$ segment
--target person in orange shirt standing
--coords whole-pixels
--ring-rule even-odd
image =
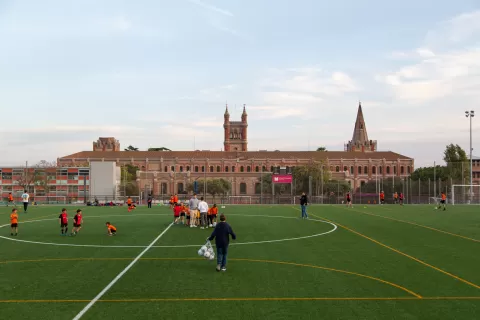
[[[11,226],[11,236],[17,236],[18,234],[18,216],[17,209],[14,208],[13,210],[12,208],[12,212],[10,216]]]
[[[217,221],[218,208],[216,204],[214,204],[208,211],[208,221],[209,227],[213,227],[215,222],[215,226]]]
[[[8,196],[8,200],[7,207],[11,204],[13,204],[15,206],[17,205],[14,203],[14,199],[12,193],[9,193]]]
[[[447,197],[445,193],[443,191],[441,194],[441,200],[439,205],[437,209],[440,209],[443,205],[443,211],[446,211],[446,203]]]
[[[174,198],[172,194],[170,197],[169,203],[170,205],[170,209],[174,209]]]
[[[381,191],[380,196],[380,203],[381,205],[385,204],[385,195],[384,191]]]
[[[178,197],[176,193],[173,198],[173,205],[177,204],[178,202]]]
[[[396,191],[393,196],[394,204],[397,204],[398,202],[398,194]]]

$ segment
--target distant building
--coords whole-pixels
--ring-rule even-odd
[[[129,164],[137,166],[141,172],[150,172],[154,175],[140,174],[138,183],[140,187],[150,189],[156,194],[184,193],[188,183],[206,176],[210,178],[225,178],[232,183],[232,195],[255,195],[258,191],[260,172],[291,173],[295,167],[311,163],[321,163],[332,175],[332,179],[348,181],[354,189],[376,178],[407,177],[414,171],[414,159],[389,151],[377,151],[377,141],[369,140],[361,105],[359,105],[352,139],[345,147],[345,151],[248,151],[247,120],[247,113],[244,105],[241,121],[231,121],[227,106],[224,115],[224,151],[120,151],[120,144],[115,138],[101,138],[94,145],[93,151],[84,151],[58,158],[59,165],[69,167],[86,166],[93,161],[113,161],[119,166]]]

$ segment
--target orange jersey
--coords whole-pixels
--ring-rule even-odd
[[[216,215],[218,213],[218,209],[217,207],[213,207],[208,210],[208,215]]]
[[[111,231],[117,231],[116,227],[112,225],[110,225],[106,227]]]
[[[171,197],[170,200],[170,204],[173,204],[174,202],[174,197]]]
[[[445,194],[441,194],[443,195],[441,196],[442,200],[446,200],[446,195]]]
[[[398,194],[396,192],[394,195],[395,200],[397,197],[398,199]]]
[[[130,198],[127,200],[127,204],[130,205],[132,204],[132,200]]]
[[[178,203],[178,198],[179,197],[175,196],[173,198],[173,203]]]
[[[185,214],[189,215],[190,213],[187,207],[183,205],[182,206],[182,212],[185,212]]]
[[[11,224],[17,224],[18,222],[18,214],[14,213],[13,212],[10,216]]]
[[[382,199],[382,201],[385,197],[384,193],[380,193],[380,199]]]
[[[9,201],[13,201],[13,196],[11,195],[9,195],[8,198]]]

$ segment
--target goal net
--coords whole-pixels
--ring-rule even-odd
[[[65,196],[36,196],[36,195],[31,198],[32,202],[40,205],[53,204],[51,205],[57,204],[62,205],[67,204],[67,197]],[[22,201],[18,201],[19,204]]]
[[[251,204],[252,197],[250,196],[229,196],[228,199],[229,204]]]
[[[454,205],[471,204],[480,205],[480,185],[452,185],[451,198],[451,204]]]

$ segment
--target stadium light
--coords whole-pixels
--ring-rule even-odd
[[[470,192],[471,196],[473,196],[473,158],[472,154],[473,150],[472,145],[472,119],[475,115],[474,111],[472,110],[470,111],[465,111],[465,115],[468,119],[469,117],[470,129]],[[470,201],[472,201],[472,197],[471,197]]]

